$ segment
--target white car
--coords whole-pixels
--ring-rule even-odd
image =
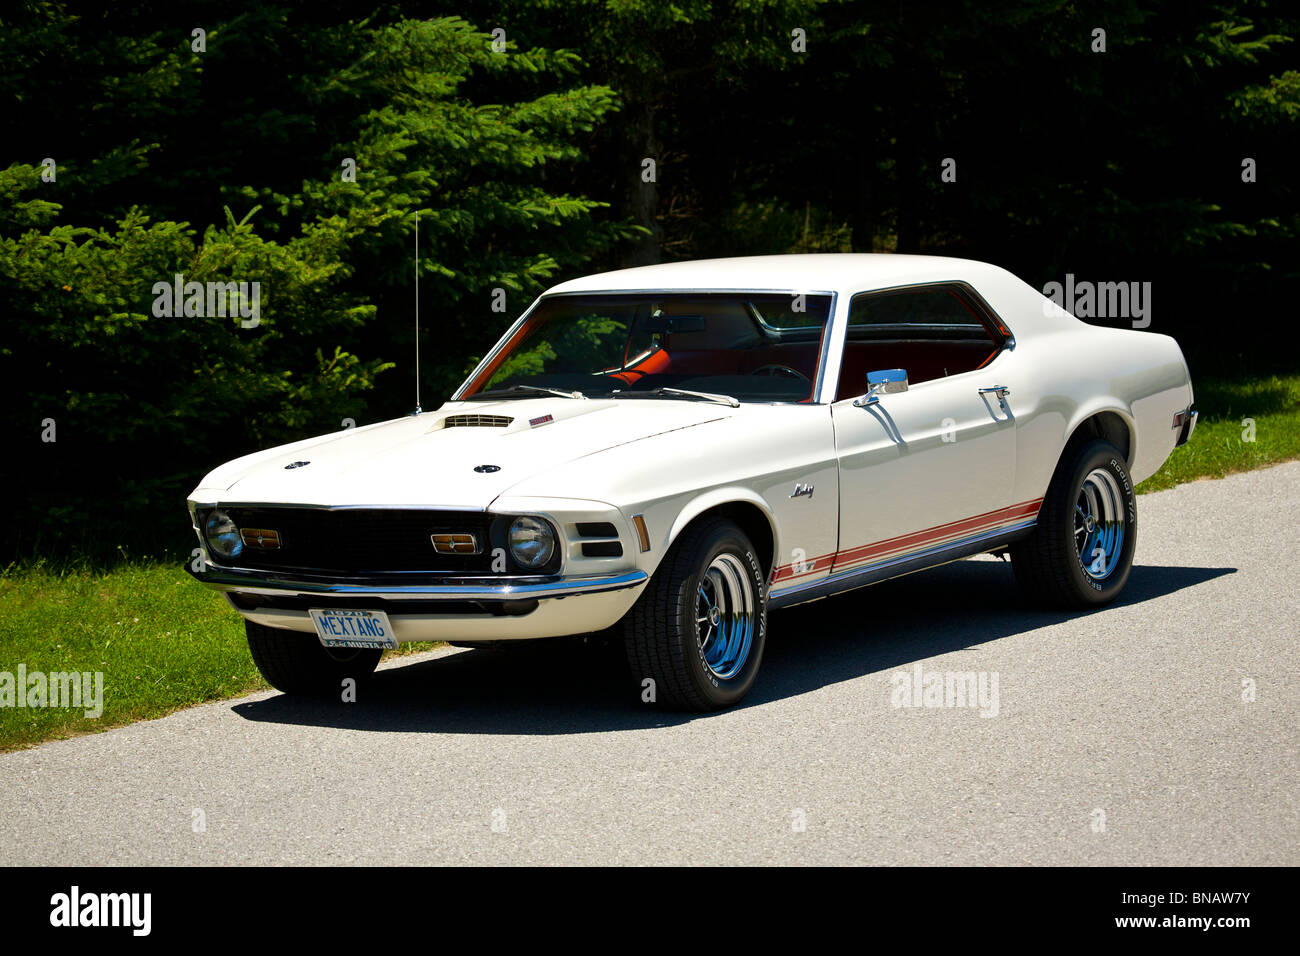
[[[603,632],[622,638],[639,691],[672,708],[707,710],[733,705],[751,688],[763,654],[768,608],[794,605],[983,552],[1009,549],[1017,580],[1032,597],[1061,607],[1086,608],[1113,600],[1129,576],[1137,529],[1134,484],[1156,472],[1197,421],[1187,367],[1176,341],[1162,334],[1086,326],[1002,268],[974,261],[920,256],[848,254],[754,257],[653,265],[560,283],[535,301],[440,409],[297,442],[234,460],[207,474],[188,502],[203,553],[191,573],[222,592],[245,620],[252,655],[269,683],[289,693],[339,692],[341,679],[369,675],[385,647],[435,639],[470,645]]]

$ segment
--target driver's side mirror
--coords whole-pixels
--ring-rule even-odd
[[[866,376],[868,385],[867,393],[853,401],[853,406],[860,407],[878,402],[880,394],[888,394],[908,391],[908,378],[906,369],[888,369],[868,372]]]

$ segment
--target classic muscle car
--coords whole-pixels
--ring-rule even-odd
[[[1136,534],[1135,483],[1152,475],[1197,421],[1187,367],[1176,341],[1162,334],[1088,326],[1000,267],[973,261],[920,256],[851,254],[754,257],[656,265],[585,277],[552,287],[524,312],[441,409],[288,444],[231,461],[206,475],[188,502],[202,552],[190,570],[244,616],[252,655],[268,682],[288,693],[339,692],[341,679],[364,677],[397,642],[440,640],[466,645],[594,633],[617,634],[645,700],[704,711],[732,705],[751,688],[763,655],[768,612],[984,552],[1008,550],[1018,584],[1035,600],[1081,610],[1113,600],[1129,576]]]

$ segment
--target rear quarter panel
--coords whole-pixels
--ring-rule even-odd
[[[1174,414],[1191,404],[1192,393],[1186,365],[1177,343],[1169,336],[1146,332],[1093,327],[1069,317],[1067,324],[1024,337],[1011,357],[1014,377],[1021,386],[1012,404],[1017,420],[1017,501],[1044,495],[1067,441],[1085,420],[1101,412],[1112,412],[1125,422],[1130,436],[1128,462],[1131,478],[1137,483],[1157,472],[1174,448],[1178,433],[1172,426]]]
[[[1174,414],[1192,404],[1192,390],[1186,362],[1176,341],[1165,334],[1088,325],[1062,309],[1029,284],[1000,268],[982,265],[974,271],[970,280],[1015,334],[1017,346],[988,369],[1013,389],[1011,406],[1017,418],[1017,501],[1044,495],[1066,442],[1083,421],[1100,412],[1113,412],[1124,421],[1130,433],[1129,470],[1135,483],[1157,472],[1175,446],[1178,434],[1172,426]]]

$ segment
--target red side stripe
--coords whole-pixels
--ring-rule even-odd
[[[1020,519],[1037,513],[1040,501],[1029,502],[909,534],[842,551],[837,556],[836,565],[845,562],[855,562],[864,558],[887,555],[899,551],[906,551],[950,537],[959,537]]]
[[[994,529],[1002,525],[1014,523],[1037,514],[1044,499],[1040,498],[956,521],[806,560],[797,574],[793,564],[778,566],[772,576],[772,583],[790,580],[832,567],[841,568],[875,559],[887,558],[914,551],[918,551],[950,539],[963,537]]]

